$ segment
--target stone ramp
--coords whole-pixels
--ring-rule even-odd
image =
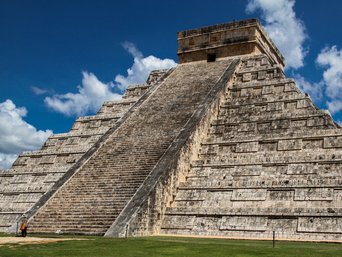
[[[87,234],[104,234],[115,220],[170,145],[196,110],[204,101],[211,88],[216,84],[231,62],[231,59],[218,61],[213,63],[199,62],[179,65],[155,90],[150,92],[147,98],[109,137],[102,146],[89,160],[38,212],[30,222],[30,231],[36,232],[82,233]]]
[[[335,123],[327,112],[319,110],[314,106],[308,96],[300,92],[293,81],[285,78],[281,68],[269,64],[266,56],[252,56],[244,59],[237,73],[233,87],[229,89],[219,108],[218,116],[212,118],[208,135],[201,138],[201,147],[192,161],[185,181],[180,184],[171,206],[167,208],[161,227],[161,234],[221,236],[241,238],[271,238],[274,230],[278,238],[291,239],[341,241],[342,237],[342,131]]]

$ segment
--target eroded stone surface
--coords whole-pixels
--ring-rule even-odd
[[[342,131],[333,121],[329,114],[316,108],[308,97],[300,92],[293,81],[286,79],[277,66],[261,65],[266,62],[266,56],[253,56],[244,59],[237,73],[234,85],[227,89],[225,98],[220,105],[217,117],[213,117],[207,136],[202,138],[202,145],[198,153],[198,157],[192,160],[186,180],[180,184],[178,192],[166,213],[165,219],[174,216],[183,223],[188,224],[181,229],[174,228],[169,221],[167,227],[162,225],[161,233],[170,234],[216,235],[234,237],[251,237],[271,238],[273,229],[281,238],[312,240],[342,240],[341,195],[342,179],[341,172],[342,162],[341,139]],[[202,230],[197,227],[197,220],[201,220]],[[191,223],[187,218],[191,217]]]

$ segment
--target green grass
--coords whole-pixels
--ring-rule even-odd
[[[186,238],[166,237],[146,237],[123,239],[115,239],[99,237],[79,237],[87,240],[76,241],[76,240],[36,245],[6,245],[0,246],[0,257],[67,257],[127,257],[154,257],[158,256],[167,257],[222,257],[252,257],[256,256],[265,257],[334,257],[342,256],[342,244],[309,243],[299,242],[276,242],[276,247],[272,249],[272,242],[268,241],[227,240],[223,239]]]

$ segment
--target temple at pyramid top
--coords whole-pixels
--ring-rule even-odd
[[[249,19],[247,20],[237,21],[189,30],[178,32],[178,50],[177,52],[179,63],[183,63],[203,60],[214,61],[218,58],[251,54],[266,54],[274,63],[284,67],[284,58],[275,45],[265,32],[257,19]]]

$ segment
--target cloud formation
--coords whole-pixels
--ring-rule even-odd
[[[52,133],[52,130],[41,131],[43,130],[38,130],[34,127],[26,122],[23,118],[27,115],[27,110],[23,107],[18,107],[9,99],[4,102],[0,103],[0,168],[9,168],[13,162],[17,157],[17,155],[23,151],[34,150],[40,148],[41,146]]]
[[[54,92],[54,90],[53,89],[41,88],[36,86],[32,86],[31,89],[32,90],[34,94],[38,95],[49,94],[53,94]]]
[[[111,100],[119,100],[122,96],[119,94],[112,92],[112,83],[104,83],[99,80],[93,73],[85,72],[81,72],[83,77],[81,85],[77,87],[79,92],[75,93],[57,94],[50,97],[46,97],[44,101],[47,106],[56,111],[64,114],[68,116],[77,115],[83,115],[89,112],[97,111],[104,101]]]
[[[342,85],[342,50],[338,50],[336,45],[331,47],[327,47],[322,50],[318,56],[316,60],[317,64],[326,69],[323,73],[323,82],[325,85],[325,92],[328,98],[327,105],[330,112],[334,114],[342,110],[342,99],[341,95]]]
[[[177,64],[171,59],[161,59],[151,55],[145,58],[142,53],[137,49],[135,45],[129,42],[125,42],[123,46],[134,58],[133,64],[127,71],[127,76],[119,74],[115,76],[114,82],[105,83],[100,81],[93,73],[85,72],[82,73],[83,76],[82,83],[78,88],[78,92],[76,93],[56,94],[50,97],[46,97],[44,101],[47,106],[55,111],[62,113],[68,116],[77,115],[84,115],[90,112],[95,112],[100,108],[104,101],[111,100],[121,100],[122,95],[112,92],[115,88],[122,92],[130,85],[145,82],[149,74],[152,70],[163,69],[167,69],[175,66]]]
[[[308,81],[302,76],[298,74],[295,74],[294,77],[296,84],[300,89],[303,92],[309,94],[312,99],[316,101],[318,101],[322,100],[323,96],[324,83],[321,81],[317,83],[312,83]]]
[[[265,29],[270,37],[275,43],[285,58],[286,68],[298,69],[304,65],[304,58],[307,53],[303,45],[307,37],[304,24],[301,20],[297,18],[293,8],[295,3],[295,0],[249,0],[246,10],[249,14],[257,11],[261,11],[261,16],[265,21]]]
[[[134,84],[141,83],[145,82],[150,72],[154,70],[163,69],[168,69],[177,66],[173,59],[161,59],[151,55],[143,58],[143,54],[137,49],[135,45],[129,42],[124,42],[123,46],[134,58],[134,62],[131,68],[127,69],[127,76],[122,76],[124,75],[118,74],[115,78],[115,85],[122,90],[126,89],[129,85]]]

